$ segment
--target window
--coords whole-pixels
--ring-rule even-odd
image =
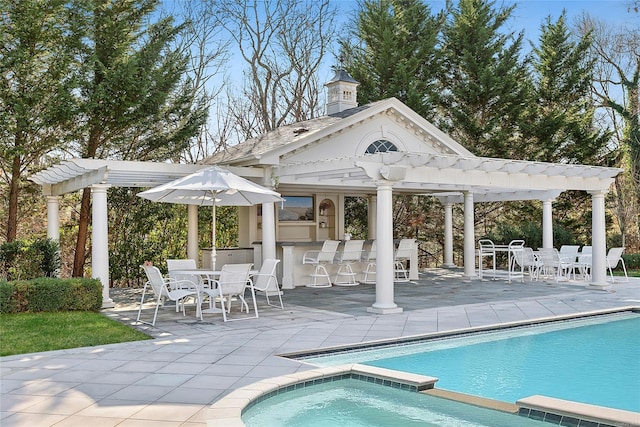
[[[372,154],[390,152],[397,152],[398,150],[394,144],[389,141],[385,140],[378,140],[370,144],[365,153],[366,154]]]
[[[314,221],[314,198],[311,196],[283,196],[284,201],[279,204],[278,213],[278,221]]]

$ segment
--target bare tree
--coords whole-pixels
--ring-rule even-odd
[[[240,93],[229,93],[229,108],[235,119],[241,138],[246,139],[274,129],[284,124],[316,117],[321,109],[319,100],[320,86],[317,73],[334,35],[336,10],[329,5],[329,0],[265,0],[261,1],[219,0],[209,0],[230,37],[247,67],[244,71],[244,82]]]
[[[631,224],[637,217],[640,195],[640,28],[621,28],[608,25],[585,14],[578,23],[578,29],[582,34],[592,30],[594,37],[593,50],[597,60],[593,86],[593,93],[600,106],[606,113],[607,122],[614,132],[613,140],[617,142],[615,161],[615,166],[625,167],[629,174],[621,177],[616,182],[616,197],[617,201],[616,212],[623,240]]]
[[[182,20],[185,24],[184,29],[178,42],[178,47],[189,60],[187,68],[187,74],[190,78],[191,89],[194,97],[203,101],[207,110],[215,109],[220,110],[220,102],[216,102],[224,91],[227,83],[224,73],[229,60],[229,49],[230,43],[223,28],[219,24],[217,14],[213,7],[214,2],[196,2],[188,0],[173,3],[176,9],[164,12]],[[189,163],[193,163],[206,157],[216,151],[220,143],[228,139],[229,126],[225,124],[228,120],[218,114],[210,115],[210,120],[203,124],[199,136],[195,138],[194,143],[188,150],[184,151],[176,161],[185,161]]]

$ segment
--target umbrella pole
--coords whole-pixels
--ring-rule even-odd
[[[211,258],[211,262],[212,270],[216,270],[216,214],[215,197],[215,193],[213,193],[212,212],[212,243]]]

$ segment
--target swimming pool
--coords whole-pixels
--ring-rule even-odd
[[[521,327],[423,342],[305,359],[309,363],[320,366],[329,366],[345,363],[359,363],[438,377],[437,387],[512,403],[526,396],[539,395],[636,412],[640,412],[640,313],[627,312],[605,316],[594,316],[584,319],[551,323],[533,327]]]
[[[243,413],[242,419],[247,427],[413,427],[446,426],[457,427],[461,426],[476,427],[544,427],[550,424],[510,414],[464,404],[419,393],[376,385],[365,381],[353,379],[341,379],[295,390],[277,395],[252,406]]]

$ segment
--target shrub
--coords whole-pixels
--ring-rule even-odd
[[[624,261],[625,265],[628,270],[640,270],[640,254],[624,254],[623,253],[622,258]],[[616,269],[622,270],[622,265],[623,264],[619,263]]]
[[[56,277],[59,271],[60,267],[59,243],[53,239],[43,238],[31,242],[24,240],[17,240],[0,245],[0,276],[8,280],[24,280],[33,279],[37,277]]]
[[[44,278],[29,280],[22,280],[10,282],[0,281],[0,313],[68,311],[99,311],[102,305],[102,286],[100,281],[96,279],[73,278],[69,279]]]

